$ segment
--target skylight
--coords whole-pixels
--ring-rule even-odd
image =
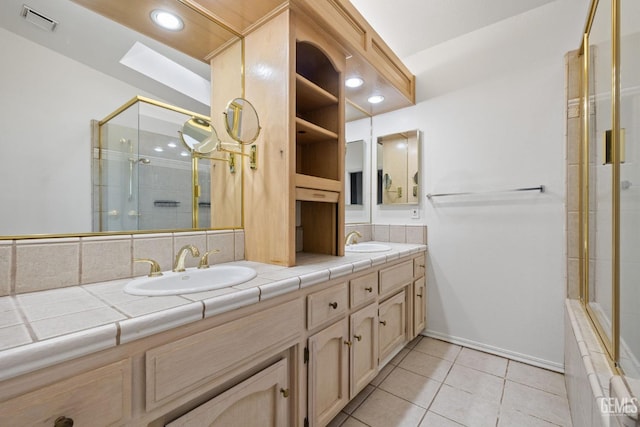
[[[136,42],[127,53],[123,56],[119,62],[124,65],[152,79],[208,106],[210,105],[211,83],[206,79],[139,42]]]

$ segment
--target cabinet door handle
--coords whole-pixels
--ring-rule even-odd
[[[418,264],[418,267],[425,268],[425,265],[423,264]]]
[[[66,416],[59,416],[54,422],[54,427],[71,427],[75,424],[74,423],[73,419],[65,417]]]
[[[352,342],[347,340],[345,340],[344,343],[345,344],[350,347],[352,346]]]
[[[417,294],[417,297],[421,298],[424,296],[421,294]]]
[[[384,326],[386,326],[387,323],[386,320],[382,320],[378,322]]]
[[[354,337],[357,341],[361,341],[362,339],[362,335],[354,335]]]
[[[280,391],[284,398],[288,398],[290,394],[289,389],[287,389],[281,388]]]
[[[364,288],[367,292],[372,293],[373,289],[372,287],[368,287]]]
[[[329,306],[333,308],[333,309],[337,309],[338,305],[338,303],[336,302],[332,302],[328,304],[330,305]]]

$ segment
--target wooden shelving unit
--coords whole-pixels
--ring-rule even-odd
[[[291,10],[286,10],[252,32],[245,38],[246,93],[260,114],[265,117],[257,169],[246,172],[243,196],[245,211],[252,213],[245,216],[245,257],[249,260],[288,266],[295,265],[298,251],[340,256],[344,254],[344,157],[345,153],[344,130],[344,73],[346,62],[344,51],[334,40],[327,38],[322,29],[306,17]],[[268,75],[260,74],[265,66],[282,71]]]
[[[343,216],[340,212],[344,209],[343,181],[344,147],[341,137],[343,133],[344,121],[341,115],[341,72],[335,69],[330,59],[317,45],[304,41],[296,41],[296,117],[295,121],[296,137],[296,173],[295,178],[297,207],[300,211],[302,234],[302,251],[336,255],[343,255],[342,240]]]

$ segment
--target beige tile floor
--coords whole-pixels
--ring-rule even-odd
[[[330,422],[329,427],[440,427],[470,426],[513,427],[572,426],[563,375],[508,359],[426,337],[419,337],[397,355],[361,393]]]

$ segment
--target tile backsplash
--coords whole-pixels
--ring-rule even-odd
[[[213,264],[244,259],[244,230],[222,230],[216,231],[101,236],[46,239],[0,240],[0,296],[25,293],[118,279],[140,276],[148,273],[150,265],[143,263],[134,263],[132,258],[150,258],[158,262],[163,270],[170,270],[177,252],[183,245],[192,244],[199,248],[201,254],[216,249],[221,252],[209,255],[209,262]],[[197,266],[198,259],[188,256],[185,264],[188,268]]]
[[[145,263],[134,263],[133,258],[151,258],[159,263],[163,271],[171,269],[177,252],[185,244],[194,244],[203,256],[206,251],[220,250],[209,255],[209,264],[244,260],[244,229],[233,230],[145,234],[44,239],[0,240],[0,296],[19,294],[140,276],[148,273],[149,265]],[[359,231],[362,235],[361,241],[375,241],[422,244],[427,244],[427,226],[421,225],[347,224],[344,232]],[[185,266],[196,267],[199,259],[187,255]]]
[[[345,227],[345,236],[352,231],[359,231],[363,236],[357,240],[361,241],[374,241],[398,243],[423,244],[427,244],[427,226],[423,225],[393,225],[371,224],[347,224]]]

